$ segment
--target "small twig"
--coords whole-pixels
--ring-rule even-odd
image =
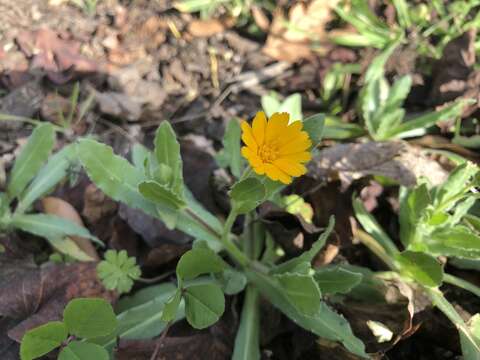
[[[151,355],[150,360],[155,360],[161,347],[164,340],[170,328],[173,323],[171,320],[166,326],[162,334],[157,341],[156,344],[154,351],[152,354],[152,357]]]
[[[139,282],[140,282],[148,284],[152,284],[163,280],[175,273],[175,271],[170,271],[166,273],[153,278],[143,278],[141,277],[136,280]]]

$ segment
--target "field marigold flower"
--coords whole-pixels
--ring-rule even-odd
[[[245,145],[241,150],[242,154],[248,161],[256,173],[260,175],[264,174],[273,180],[278,180],[285,184],[291,183],[293,177],[297,177],[305,174],[307,170],[304,164],[311,159],[311,154],[309,150],[312,144],[307,132],[302,131],[303,123],[300,121],[296,121],[289,124],[289,113],[274,113],[268,121],[264,112],[258,112],[255,117],[251,126],[244,120],[241,125],[242,131],[242,139]]]

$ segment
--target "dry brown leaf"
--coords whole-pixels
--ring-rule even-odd
[[[210,19],[208,20],[195,20],[191,21],[188,25],[188,32],[192,35],[196,37],[209,37],[216,34],[225,31],[225,25],[220,21],[216,19]]]
[[[289,10],[288,19],[285,18],[284,13],[282,9],[278,9],[274,12],[272,25],[265,45],[262,51],[275,59],[292,62],[311,57],[313,53],[311,48],[312,42],[318,43],[324,41],[326,37],[325,25],[332,19],[332,10],[338,2],[338,0],[313,0],[307,5],[300,2],[293,5]]]
[[[53,197],[47,197],[42,199],[42,206],[45,213],[57,216],[71,221],[80,226],[85,227],[82,220],[80,216],[74,207],[67,202],[59,198]],[[71,240],[85,253],[93,259],[91,260],[99,260],[99,256],[95,248],[89,239],[77,236],[70,236]]]
[[[371,142],[360,144],[341,144],[322,150],[309,164],[309,174],[316,179],[327,180],[340,179],[344,189],[348,187],[352,181],[370,175],[384,176],[393,180],[404,186],[410,187],[415,185],[419,177],[426,177],[434,186],[441,183],[447,178],[447,172],[436,162],[423,155],[420,149],[410,146],[404,142]]]
[[[0,307],[0,315],[20,320],[21,322],[8,332],[9,337],[19,342],[25,331],[53,320],[60,320],[65,306],[72,299],[78,297],[101,297],[113,302],[117,298],[117,294],[106,290],[98,278],[96,272],[97,262],[51,265],[37,267],[31,260],[14,258],[8,255],[0,254]]]

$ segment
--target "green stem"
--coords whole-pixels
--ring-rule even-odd
[[[245,168],[241,176],[238,181],[240,182],[241,181],[245,179],[251,174],[252,170],[253,169],[249,166]]]
[[[455,276],[445,273],[443,278],[444,282],[448,283],[468,291],[479,297],[480,297],[480,288],[473,284],[469,282]]]
[[[354,235],[368,248],[379,258],[392,270],[397,270],[397,268],[393,262],[390,257],[381,245],[371,236],[365,232],[361,230],[357,230]]]
[[[232,258],[236,261],[243,267],[247,266],[250,262],[250,260],[235,244],[230,241],[230,236],[232,227],[237,216],[236,210],[232,209],[229,214],[224,224],[223,233],[222,232],[221,242],[224,247]]]

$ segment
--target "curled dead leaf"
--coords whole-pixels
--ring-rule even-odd
[[[46,214],[54,215],[71,221],[75,223],[80,226],[85,227],[82,220],[80,216],[74,207],[67,202],[59,198],[53,197],[46,197],[41,200],[43,209]],[[85,253],[93,260],[99,260],[98,254],[95,248],[89,239],[83,237],[75,236],[70,236],[71,240]]]
[[[401,185],[409,187],[414,186],[420,177],[426,177],[434,186],[441,183],[447,178],[447,172],[436,162],[425,156],[420,149],[411,146],[404,142],[371,142],[359,144],[339,144],[320,151],[308,165],[309,175],[318,180],[328,181],[334,179],[340,179],[345,190],[352,181],[370,175],[384,176],[397,182]]]

